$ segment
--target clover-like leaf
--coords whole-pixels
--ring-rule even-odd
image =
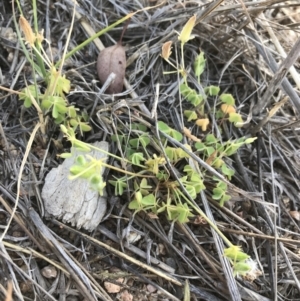
[[[243,125],[243,120],[240,114],[236,113],[230,113],[229,116],[229,121],[233,123],[235,123],[233,124],[237,127],[242,127]]]
[[[217,86],[212,85],[204,88],[205,93],[211,96],[217,96],[219,94],[220,90],[221,89]]]
[[[230,105],[232,105],[232,107],[235,103],[235,101],[232,95],[233,94],[221,94],[220,96],[220,100],[224,103]]]
[[[186,120],[189,121],[196,120],[197,119],[197,115],[195,111],[185,110],[184,112],[184,116],[188,119]]]

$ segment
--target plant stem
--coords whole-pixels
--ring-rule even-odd
[[[179,189],[178,191],[179,193],[193,209],[203,217],[208,224],[212,227],[228,246],[229,247],[233,246],[233,245],[227,238],[218,228],[206,215],[202,210],[194,205]]]

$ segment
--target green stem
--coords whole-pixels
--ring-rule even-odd
[[[72,56],[75,53],[84,47],[97,38],[115,27],[121,23],[132,17],[135,13],[131,13],[112,24],[103,29],[89,38],[66,54],[65,59],[65,60]],[[55,65],[55,67],[58,67],[60,65],[61,61],[60,59]]]
[[[42,60],[41,50],[41,46],[39,41],[36,41],[35,46],[37,47],[34,50],[36,57],[38,65],[39,66],[43,76],[44,80],[47,81],[47,75],[43,59]],[[39,30],[38,25],[37,6],[36,0],[32,0],[33,9],[34,25],[34,31],[36,35],[38,34]]]
[[[193,209],[203,217],[208,224],[212,227],[228,246],[228,247],[232,247],[233,245],[228,239],[219,229],[206,215],[202,210],[194,205],[179,189],[178,191],[179,193]]]

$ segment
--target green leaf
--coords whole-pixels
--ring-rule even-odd
[[[72,153],[63,153],[58,156],[65,159],[67,158],[71,158],[73,156]]]
[[[211,155],[216,151],[214,147],[210,146],[206,148],[206,152],[209,157]]]
[[[125,157],[130,159],[133,155],[133,154],[137,153],[135,152],[137,151],[131,148],[127,147],[125,151]]]
[[[135,193],[135,196],[133,200],[129,203],[128,208],[132,210],[141,210],[143,209],[142,202],[143,197],[141,193],[141,191],[140,193],[139,191]]]
[[[220,188],[217,187],[213,189],[213,193],[212,198],[215,200],[220,200],[222,197],[224,193],[224,191]]]
[[[60,114],[64,114],[67,113],[68,109],[65,104],[61,104],[60,103],[53,105],[56,107]]]
[[[213,165],[212,166],[216,168],[219,168],[224,165],[224,161],[220,158],[216,158],[213,162]]]
[[[156,205],[156,199],[154,195],[152,194],[150,194],[148,195],[144,197],[143,196],[142,203],[144,210],[149,209],[154,206]]]
[[[230,200],[231,198],[229,195],[225,194],[224,194],[220,200],[219,202],[221,207],[223,207],[225,203],[226,202]]]
[[[238,262],[234,264],[233,265],[233,270],[234,276],[239,275],[245,276],[247,273],[251,271],[251,265],[249,264],[245,261],[241,261],[239,262]]]
[[[70,121],[69,122],[72,127],[77,128],[78,124],[78,121],[75,119],[70,119]]]
[[[144,132],[146,132],[147,128],[148,127],[144,125],[139,123],[132,123],[131,128],[132,130],[136,130]]]
[[[215,114],[215,118],[218,120],[219,119],[221,119],[225,117],[225,115],[220,109],[218,110],[217,110]]]
[[[22,90],[20,96],[19,94],[19,99],[24,101],[24,106],[27,108],[31,107],[32,103],[31,98],[38,100],[39,92],[36,86],[34,85],[29,85],[24,89]]]
[[[243,125],[243,120],[240,114],[236,113],[230,113],[229,116],[229,120],[232,124],[233,122],[235,126],[238,127],[242,127]]]
[[[242,250],[240,246],[232,245],[231,247],[224,249],[224,256],[236,262],[242,261],[248,259],[250,256],[245,253],[240,250]]]
[[[124,181],[127,181],[123,178],[117,179],[116,177],[116,180],[109,180],[109,183],[115,187],[115,196],[122,195],[123,195],[124,189],[125,188],[127,188],[127,183]]]
[[[94,175],[96,174],[92,175],[89,179],[91,185],[97,185],[98,187],[99,183],[101,183],[102,179],[103,178],[99,175]]]
[[[52,116],[54,119],[58,118],[59,114],[59,111],[56,106],[53,106],[52,112]]]
[[[112,135],[111,137],[112,141],[116,142],[119,141],[120,143],[121,144],[122,144],[125,137],[125,135]]]
[[[184,83],[180,85],[179,89],[181,94],[190,102],[195,106],[197,106],[201,104],[203,102],[204,98],[202,95],[198,95],[197,92],[189,87]]]
[[[76,149],[80,151],[84,151],[89,152],[91,150],[89,146],[85,143],[81,141],[76,139],[77,140],[75,140],[71,143],[73,144],[72,146],[76,148]]]
[[[165,148],[165,152],[167,157],[168,157],[171,162],[175,161],[175,163],[178,159],[176,151],[176,149],[172,147],[170,147],[169,146]]]
[[[226,164],[223,164],[221,167],[222,173],[227,176],[230,181],[231,179],[231,178],[234,174],[235,173],[234,170],[233,170],[229,168],[228,168]]]
[[[224,154],[225,152],[226,156],[230,156],[236,153],[238,149],[239,149],[241,145],[236,145],[233,141],[232,143],[229,147],[224,150]]]
[[[139,165],[141,165],[139,164],[143,161],[145,161],[145,160],[144,156],[142,152],[134,152],[129,158],[130,161],[131,159],[132,164]]]
[[[220,90],[221,89],[217,86],[212,85],[204,88],[205,93],[209,95],[210,96],[217,96],[219,94]]]
[[[258,137],[254,137],[252,138],[248,138],[243,142],[246,144],[250,144],[254,142],[257,138]]]
[[[184,116],[188,119],[186,120],[189,121],[196,120],[198,117],[195,111],[185,110],[184,112]]]
[[[145,179],[144,177],[140,183],[139,187],[140,191],[142,194],[144,196],[149,194],[149,190],[153,187],[150,185],[148,185],[146,177]]]
[[[80,122],[79,125],[80,131],[85,132],[91,131],[92,127],[91,129],[91,126],[84,122]]]
[[[169,134],[170,130],[171,130],[169,126],[165,123],[161,121],[158,121],[158,129],[164,133]]]
[[[185,165],[183,171],[189,175],[190,176],[194,174],[195,173],[197,172],[189,165]]]
[[[76,109],[74,106],[69,106],[68,109],[68,116],[71,118],[76,118],[77,114]]]
[[[156,177],[158,180],[163,182],[168,180],[169,176],[169,175],[164,172],[166,171],[159,171],[156,175]]]
[[[191,93],[191,89],[186,85],[188,84],[182,83],[179,88],[180,93],[184,96],[185,96],[185,97]]]
[[[72,166],[71,166],[69,170],[70,170],[71,175],[76,176],[80,174],[80,178],[88,179],[89,178],[94,174],[94,170],[93,169],[87,170],[86,166],[74,165]],[[74,178],[73,176],[72,178]]]
[[[193,217],[194,216],[191,212],[191,210],[186,203],[182,204],[177,204],[177,205],[172,213],[173,220],[177,220],[180,223],[186,223],[189,221],[189,217]]]
[[[229,104],[227,105],[232,105],[232,107],[235,103],[235,101],[232,95],[233,94],[221,94],[220,96],[220,100],[224,103]]]
[[[32,102],[30,98],[26,98],[24,101],[24,107],[26,108],[30,108],[32,104]]]
[[[140,141],[141,145],[145,148],[150,142],[150,138],[144,135],[140,136]]]
[[[204,57],[204,52],[201,52],[196,58],[195,62],[194,63],[194,70],[195,74],[198,78],[198,81],[201,75],[204,71],[206,62],[206,59]]]
[[[53,88],[53,87],[56,82],[56,87],[55,85],[54,89],[55,93],[63,97],[64,93],[69,93],[71,84],[69,80],[65,78],[65,75],[61,75],[54,67],[50,69],[49,76],[50,81],[49,86],[51,88]]]
[[[58,114],[54,121],[55,121],[56,124],[60,124],[64,122],[65,120],[65,116],[60,114]]]
[[[218,142],[218,139],[212,134],[208,134],[205,139],[206,142],[210,144],[213,144]]]
[[[149,186],[146,178],[143,178],[140,183],[140,188],[147,189],[151,189],[152,187],[150,184]]]
[[[169,135],[173,138],[179,142],[183,139],[183,135],[179,132],[177,130],[171,129],[170,130]]]
[[[188,193],[192,199],[195,199],[197,195],[197,193],[195,187],[191,185],[184,185]]]
[[[217,187],[223,190],[223,191],[227,191],[227,184],[224,182],[220,180],[218,180],[218,182]]]
[[[188,152],[186,152],[182,149],[181,148],[177,148],[176,150],[175,148],[176,155],[178,158],[179,159],[187,158],[191,157],[186,153]],[[191,150],[191,149],[187,147],[190,145],[184,145],[185,147]]]
[[[150,138],[147,136],[143,135],[137,138],[131,139],[130,138],[129,142],[132,147],[136,148],[136,149],[140,147],[141,144],[144,148],[145,147],[150,143]]]
[[[76,164],[82,166],[86,164],[87,163],[87,159],[86,161],[85,157],[86,156],[80,155],[76,157],[75,162]]]
[[[41,105],[43,109],[48,110],[52,107],[53,103],[51,100],[51,98],[47,97],[48,98],[44,98],[42,101]]]
[[[204,151],[206,149],[206,145],[204,143],[200,142],[196,142],[195,144],[195,148],[199,151]]]

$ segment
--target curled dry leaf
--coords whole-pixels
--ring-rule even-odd
[[[172,41],[167,41],[169,42],[164,43],[162,47],[161,57],[167,61],[168,61],[169,58],[172,52],[171,51]]]
[[[206,131],[209,124],[209,119],[207,118],[202,118],[204,119],[198,119],[196,122],[196,126],[197,124],[200,128],[201,126],[202,131]]]
[[[225,114],[235,113],[236,112],[235,108],[231,105],[226,104],[222,104],[221,107],[222,112]]]
[[[126,63],[126,57],[125,50],[121,43],[117,43],[116,45],[106,48],[100,52],[97,62],[97,69],[99,80],[103,85],[111,73],[114,73],[116,76],[115,80],[112,82],[106,91],[106,93],[111,94],[121,93],[123,89],[123,83],[125,75]]]
[[[23,31],[25,37],[25,41],[32,47],[34,45],[36,38],[35,34],[34,34],[30,25],[28,21],[23,17],[25,16],[21,15],[19,21],[20,26],[22,31]]]

